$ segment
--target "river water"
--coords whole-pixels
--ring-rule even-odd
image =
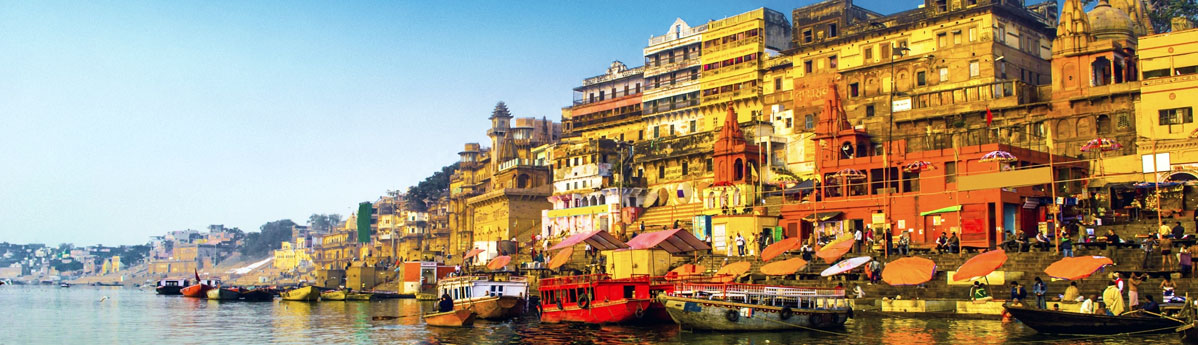
[[[901,318],[859,318],[850,320],[840,334],[827,334],[802,331],[744,333],[682,332],[674,325],[644,326],[603,326],[560,324],[540,324],[534,316],[503,322],[476,321],[473,328],[455,329],[425,327],[418,315],[432,304],[407,299],[360,302],[325,302],[313,303],[282,301],[266,302],[212,301],[174,296],[158,296],[153,291],[114,287],[27,287],[0,285],[0,344],[72,344],[81,342],[107,344],[159,343],[164,344],[250,344],[273,343],[306,344],[349,343],[436,344],[767,344],[952,344],[1028,343],[1049,344],[1175,344],[1179,338],[1173,334],[1092,338],[1043,336],[1017,322],[1006,323],[996,320],[968,320]],[[393,316],[397,319],[375,320],[375,316]]]

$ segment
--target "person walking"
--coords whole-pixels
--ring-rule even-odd
[[[735,242],[738,248],[738,255],[741,256],[745,256],[745,240],[742,235],[738,232]]]
[[[1042,309],[1047,309],[1046,298],[1046,285],[1040,277],[1034,277],[1035,282],[1033,285],[1032,291],[1036,298],[1036,304],[1037,308]]]

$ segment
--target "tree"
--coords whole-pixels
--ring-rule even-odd
[[[411,211],[422,212],[426,212],[428,208],[427,202],[437,200],[448,193],[450,178],[460,164],[456,162],[450,165],[445,166],[416,185],[409,188],[406,197],[406,208]]]
[[[1155,32],[1162,33],[1171,31],[1171,22],[1174,17],[1184,17],[1193,22],[1198,20],[1198,2],[1191,0],[1149,0],[1147,11]]]
[[[341,222],[341,216],[337,214],[313,214],[309,217],[308,224],[314,230],[326,232],[331,230]]]
[[[297,225],[289,219],[285,219],[266,223],[261,226],[259,232],[248,233],[246,239],[245,243],[239,250],[240,253],[248,257],[259,257],[267,255],[273,250],[280,248],[281,242],[290,241],[292,233],[292,227]]]

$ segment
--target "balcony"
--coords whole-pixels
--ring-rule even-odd
[[[667,62],[656,65],[651,65],[647,62],[645,67],[646,69],[645,75],[647,80],[648,77],[692,67],[699,66],[701,63],[701,58],[696,53],[695,56],[684,59],[677,59],[672,63]]]
[[[605,92],[601,95],[597,92],[594,93],[594,97],[592,98],[589,93],[586,93],[581,90],[575,90],[572,106],[577,106],[608,101],[629,96],[638,96],[641,94],[640,90],[631,89],[627,91],[617,89],[614,93]],[[597,91],[601,89],[596,89]]]
[[[714,103],[734,100],[744,98],[755,97],[759,96],[760,87],[751,87],[749,88],[742,88],[742,89],[729,92],[722,92],[717,94],[705,96],[702,97],[702,103]]]
[[[1038,87],[1017,81],[1000,81],[942,90],[915,93],[907,97],[900,98],[896,96],[895,103],[909,101],[910,110],[895,111],[895,121],[909,121],[942,116],[949,114],[957,114],[973,112],[985,112],[987,108],[992,109],[1010,107],[1040,101],[1040,91]]]
[[[610,177],[612,173],[612,163],[591,163],[572,167],[556,169],[554,173],[554,181],[559,181],[568,179],[598,176],[605,177]]]

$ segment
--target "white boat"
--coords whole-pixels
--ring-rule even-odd
[[[445,278],[437,282],[437,298],[447,293],[453,300],[455,309],[470,309],[476,312],[479,319],[500,320],[520,315],[525,312],[528,294],[528,283],[523,277],[513,276],[465,276],[461,277]]]

